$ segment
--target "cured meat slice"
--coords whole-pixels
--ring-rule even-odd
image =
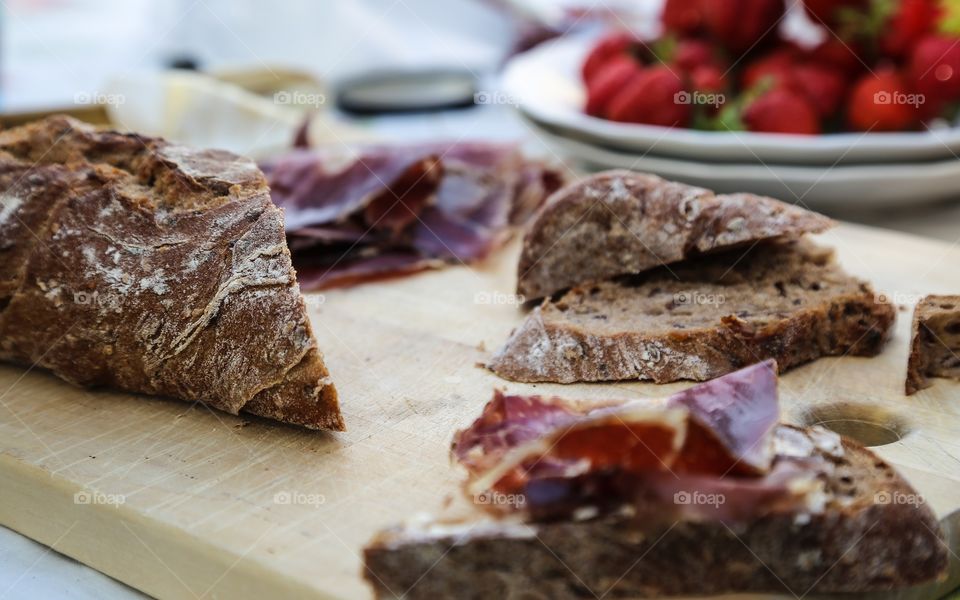
[[[698,439],[704,440],[708,446],[719,444],[718,448],[703,448],[682,453],[681,460],[713,460],[726,467],[725,471],[762,473],[769,470],[774,457],[771,433],[779,421],[776,366],[775,361],[769,360],[746,368],[727,376],[712,380],[676,394],[668,399],[667,406],[684,407],[690,411],[692,422],[702,435],[690,436],[687,443],[691,444]],[[706,470],[693,465],[683,465],[684,470]]]
[[[390,197],[428,194],[441,178],[436,155],[398,152],[394,149],[377,147],[364,149],[362,157],[344,156],[329,151],[297,150],[261,164],[262,169],[268,178],[273,202],[285,210],[285,221],[288,232],[307,226],[341,222],[358,212],[366,211],[371,204],[377,205],[368,216],[378,216],[391,206]],[[419,206],[419,201],[410,203]]]
[[[513,227],[529,218],[550,193],[562,185],[562,176],[538,162],[526,160],[515,144],[470,142],[358,147],[345,152],[335,148],[297,149],[265,162],[262,167],[270,180],[274,202],[286,210],[287,231],[294,264],[301,276],[301,285],[306,289],[344,285],[395,274],[404,274],[449,263],[460,264],[482,260],[509,238]]]
[[[641,494],[663,500],[662,491],[707,493],[702,490],[722,488],[747,506],[787,492],[788,476],[799,474],[796,466],[783,461],[774,469],[778,414],[775,362],[766,361],[673,395],[655,406],[648,402],[632,402],[585,411],[559,399],[496,395],[479,419],[454,438],[454,455],[471,473],[468,489],[474,495],[488,490],[527,496],[532,511],[556,513],[556,503],[568,507],[590,500],[604,502]],[[816,472],[804,466],[804,473]],[[802,489],[793,481],[794,491]]]

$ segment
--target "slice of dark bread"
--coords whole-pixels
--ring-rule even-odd
[[[882,349],[895,318],[894,307],[877,299],[869,284],[848,275],[835,263],[832,252],[803,239],[761,243],[748,251],[734,250],[663,268],[641,275],[572,289],[557,300],[548,300],[532,311],[487,365],[500,376],[514,381],[563,383],[639,379],[661,383],[683,380],[704,381],[766,359],[775,359],[782,371],[823,356],[848,354],[874,356]]]
[[[820,509],[807,512],[774,510],[749,522],[729,523],[715,520],[649,519],[650,510],[640,514],[626,509],[598,517],[547,522],[529,522],[517,516],[505,518],[480,517],[449,522],[426,519],[382,532],[365,548],[366,576],[379,597],[417,599],[449,598],[501,598],[562,599],[694,596],[752,592],[786,593],[799,598],[814,593],[860,592],[886,590],[932,581],[941,575],[947,566],[947,551],[936,517],[920,495],[888,464],[855,442],[843,439],[841,452],[816,450],[829,464]]]
[[[550,295],[573,286],[598,282],[617,275],[638,273],[687,258],[768,238],[821,232],[835,225],[829,218],[770,198],[748,194],[716,195],[708,190],[662,179],[656,176],[621,170],[600,173],[563,188],[552,196],[530,225],[524,239],[518,270],[518,293],[529,300]]]
[[[906,384],[906,394],[910,395],[931,385],[928,378],[937,377],[960,379],[960,295],[938,296],[931,295],[924,298],[916,307],[913,320],[911,349],[909,357]]]

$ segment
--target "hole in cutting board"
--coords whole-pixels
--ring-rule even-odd
[[[820,425],[839,434],[857,441],[865,446],[880,446],[900,441],[911,429],[909,423],[902,417],[888,410],[877,406],[842,402],[814,407],[804,414],[802,420],[805,425]]]

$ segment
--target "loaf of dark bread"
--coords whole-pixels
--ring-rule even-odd
[[[905,388],[908,395],[930,386],[929,377],[942,377],[960,380],[960,296],[938,296],[930,295],[921,300],[915,308],[912,329],[912,337]]]
[[[583,179],[556,192],[529,225],[518,267],[518,293],[529,300],[550,295],[573,286],[599,282],[617,275],[636,273],[696,256],[764,239],[820,232],[834,226],[833,221],[821,215],[770,198],[748,194],[717,195],[707,190],[631,171],[608,171]]]
[[[806,240],[783,240],[760,244],[746,252],[738,249],[668,266],[643,274],[576,288],[534,309],[490,361],[489,367],[500,376],[514,381],[563,383],[639,379],[662,383],[680,380],[705,381],[765,359],[774,358],[782,371],[823,356],[849,354],[869,357],[880,352],[896,319],[893,306],[880,300],[868,284],[846,274],[834,260],[832,253]]]
[[[781,593],[802,598],[808,594],[880,591],[933,581],[945,571],[948,554],[935,515],[908,483],[888,464],[855,442],[844,440],[839,455],[817,446],[817,451],[830,466],[818,511],[774,511],[747,522],[653,518],[646,512],[642,517],[631,505],[611,514],[544,522],[528,522],[516,516],[444,522],[426,518],[380,533],[365,550],[366,574],[378,597],[417,599],[452,598],[476,599],[521,597],[533,599],[638,598],[715,595],[729,593]],[[816,430],[802,430],[809,437]]]
[[[272,204],[265,179],[253,162],[223,151],[196,150],[145,137],[98,130],[65,117],[54,117],[0,134],[0,360],[41,367],[72,383],[199,401],[233,414],[243,411],[312,428],[343,430],[336,392],[314,338],[285,242],[282,212]]]

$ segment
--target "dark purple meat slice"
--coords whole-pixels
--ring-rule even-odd
[[[275,203],[284,208],[289,246],[304,289],[346,285],[395,273],[408,273],[449,263],[460,264],[482,260],[508,239],[514,226],[525,221],[560,181],[560,175],[540,163],[525,160],[515,144],[472,142],[359,147],[346,154],[341,149],[296,149],[261,166],[269,178]]]
[[[262,168],[268,177],[274,203],[285,209],[285,224],[288,231],[294,231],[302,227],[340,222],[365,209],[373,202],[386,202],[387,207],[392,206],[397,198],[411,190],[421,194],[428,185],[436,185],[441,176],[435,156],[400,152],[386,148],[364,150],[362,156],[350,158],[338,157],[331,152],[320,152],[313,150],[296,150],[263,164]],[[391,201],[380,200],[383,196],[392,197]],[[387,212],[381,209],[376,214]]]
[[[777,390],[776,361],[769,360],[746,368],[729,375],[700,384],[672,396],[668,400],[668,406],[674,407],[679,406],[689,410],[694,421],[719,443],[730,459],[737,465],[762,473],[770,468],[774,455],[770,434],[780,420]]]
[[[555,518],[585,506],[613,506],[637,501],[644,506],[668,507],[672,512],[735,518],[804,501],[808,486],[814,486],[822,464],[811,460],[814,446],[805,436],[813,435],[777,423],[779,416],[775,366],[770,360],[693,387],[661,402],[626,403],[585,411],[562,400],[496,394],[479,419],[455,436],[453,454],[471,472],[468,487],[474,494],[484,490],[526,497],[526,510],[536,518]],[[778,438],[782,447],[806,447],[810,452],[778,456],[774,444]],[[518,504],[491,507],[495,510],[517,510]],[[693,496],[692,504],[681,499]]]

